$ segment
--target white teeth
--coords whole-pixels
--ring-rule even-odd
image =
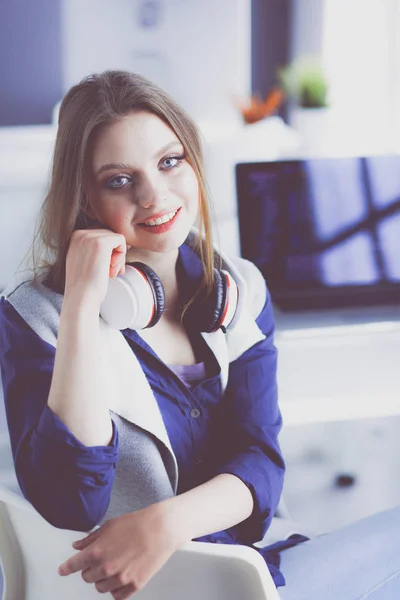
[[[176,215],[177,211],[168,214],[154,220],[149,220],[144,222],[144,225],[149,226],[151,226],[160,225],[169,221]]]

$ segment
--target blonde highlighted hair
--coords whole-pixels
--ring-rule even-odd
[[[100,126],[117,120],[135,111],[146,111],[159,117],[172,129],[183,145],[187,158],[198,179],[200,196],[199,209],[199,231],[198,250],[203,266],[203,280],[199,292],[210,293],[214,283],[214,256],[211,227],[210,206],[205,178],[200,134],[197,127],[189,115],[163,90],[142,76],[124,71],[108,71],[90,76],[71,88],[64,98],[60,107],[58,129],[54,151],[50,186],[42,206],[34,243],[32,249],[33,269],[36,277],[44,270],[50,273],[52,285],[62,294],[65,286],[65,263],[72,233],[77,229],[87,228],[88,201],[85,189],[89,171],[88,167],[91,141],[95,132]]]

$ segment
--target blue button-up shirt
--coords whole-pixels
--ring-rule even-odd
[[[278,441],[282,421],[277,402],[276,371],[276,350],[273,343],[274,324],[270,298],[267,293],[267,301],[256,322],[267,338],[251,348],[230,364],[228,384],[224,395],[221,390],[219,364],[199,333],[189,327],[189,332],[197,355],[205,362],[207,377],[191,389],[165,364],[135,331],[127,329],[122,332],[136,355],[157,400],[177,461],[179,473],[178,494],[191,489],[221,473],[230,473],[240,478],[250,488],[254,501],[254,512],[245,522],[226,530],[200,538],[212,542],[252,544],[263,537],[275,512],[281,494],[285,467]],[[23,494],[48,521],[59,527],[87,531],[100,522],[108,507],[118,456],[118,432],[116,426],[109,447],[85,447],[53,413],[47,405],[55,357],[55,348],[37,336],[3,297],[0,301],[0,358],[7,418],[16,473]],[[179,274],[182,285],[181,294],[188,297],[198,285],[201,269],[198,259],[190,248],[182,246],[180,250]],[[284,580],[279,570],[279,551],[303,540],[303,536],[294,536],[287,540],[261,550],[277,585],[284,585]]]

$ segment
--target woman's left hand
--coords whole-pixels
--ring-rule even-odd
[[[157,503],[134,513],[130,513],[110,520],[85,538],[74,543],[73,547],[81,552],[73,556],[59,567],[59,574],[64,576],[80,571],[85,582],[94,583],[97,590],[103,593],[110,591],[114,600],[125,600],[144,586],[167,561],[175,551],[188,540],[182,538],[182,532],[176,520],[175,511],[170,510],[170,503],[166,501]]]

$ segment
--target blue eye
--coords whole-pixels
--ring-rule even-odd
[[[161,165],[164,165],[164,168],[161,170],[169,170],[172,168],[179,167],[183,161],[186,157],[184,154],[182,155],[174,156],[170,156],[162,160]]]
[[[107,188],[114,189],[119,189],[125,187],[130,182],[130,178],[127,178],[129,177],[123,175],[119,175],[114,177],[107,181],[106,186]]]
[[[168,157],[170,158],[166,158],[163,162],[164,165],[168,168],[176,166],[177,160],[177,158],[173,157]],[[168,163],[170,164],[167,164]]]

